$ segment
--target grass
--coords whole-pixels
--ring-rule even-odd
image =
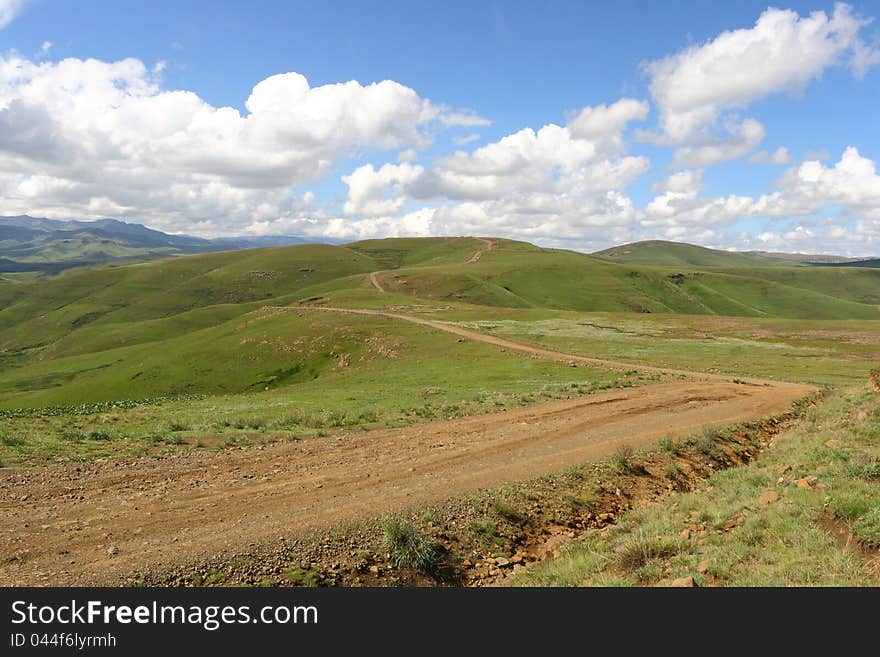
[[[846,524],[856,540],[869,549],[880,546],[880,488],[876,483],[876,464],[880,458],[880,398],[872,391],[854,390],[832,394],[824,404],[809,411],[798,427],[776,438],[771,448],[748,466],[716,472],[697,492],[673,493],[662,501],[624,513],[613,528],[603,532],[589,531],[559,558],[529,569],[515,580],[519,585],[667,585],[674,579],[691,575],[699,585],[746,586],[860,586],[877,584],[858,549],[838,542],[822,523],[827,514]],[[760,497],[764,491],[775,491],[779,499],[766,503]],[[816,476],[812,489],[797,483]]]
[[[419,532],[412,523],[397,516],[387,516],[382,521],[382,528],[384,544],[391,556],[391,560],[397,568],[408,567],[426,575],[433,575],[439,568],[442,555],[442,546],[435,540]]]

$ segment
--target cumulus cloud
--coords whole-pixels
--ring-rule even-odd
[[[0,0],[0,29],[3,29],[17,17],[23,8],[24,4],[24,0]]]
[[[785,217],[813,215],[829,205],[839,206],[853,215],[861,218],[865,227],[870,223],[880,228],[880,178],[874,161],[861,155],[856,147],[847,147],[834,167],[827,167],[817,160],[806,161],[786,172],[781,180],[780,189],[770,194],[761,196],[755,203],[754,213],[772,217]]]
[[[344,205],[343,211],[347,215],[373,216],[391,215],[401,211],[406,206],[405,187],[420,177],[424,170],[422,166],[404,162],[398,165],[386,164],[376,170],[371,163],[360,167],[349,175],[341,177],[344,183],[349,186],[348,200]]]
[[[623,155],[623,131],[631,121],[643,119],[647,113],[647,104],[626,99],[611,105],[586,108],[573,116],[568,125],[549,124],[537,130],[528,127],[470,152],[458,151],[450,156],[437,158],[432,168],[406,165],[362,166],[342,179],[349,187],[349,197],[344,207],[345,214],[378,217],[403,209],[408,201],[440,203],[420,218],[427,221],[432,234],[472,234],[479,225],[479,232],[552,242],[586,244],[596,228],[621,227],[633,221],[637,213],[632,202],[621,190],[649,168],[648,158]]]
[[[151,70],[135,58],[117,61],[66,59],[59,62],[32,62],[14,53],[0,57],[0,212],[88,218],[109,215],[145,220],[156,226],[188,230],[205,216],[237,226],[274,214],[281,215],[296,185],[323,175],[334,161],[348,157],[353,149],[394,149],[429,145],[429,124],[460,119],[407,87],[389,80],[365,85],[355,81],[312,87],[300,73],[274,75],[256,84],[245,102],[246,114],[230,107],[214,107],[190,91],[161,89],[160,66]]]
[[[729,128],[727,136],[723,138],[711,139],[700,145],[683,147],[676,150],[673,165],[679,167],[703,167],[729,160],[742,157],[755,149],[764,140],[765,130],[761,123],[753,119],[746,119],[740,124]]]
[[[878,51],[863,42],[860,32],[870,21],[857,16],[849,5],[838,3],[830,17],[825,12],[817,11],[801,18],[795,11],[770,8],[762,13],[752,28],[724,32],[705,44],[693,46],[662,59],[644,64],[644,68],[650,77],[650,91],[660,110],[660,123],[664,138],[670,143],[681,143],[691,139],[716,121],[724,110],[738,107],[771,94],[782,92],[801,93],[810,81],[820,77],[826,68],[837,65],[849,65],[856,75],[863,75],[869,66],[877,63]]]

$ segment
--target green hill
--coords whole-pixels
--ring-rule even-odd
[[[787,262],[780,259],[754,254],[738,253],[712,249],[689,244],[658,240],[651,240],[619,246],[594,253],[595,257],[621,264],[663,266],[698,267],[735,267],[798,266],[800,262]]]
[[[246,391],[295,383],[324,375],[340,352],[358,353],[360,337],[342,334],[335,349],[318,339],[320,331],[336,336],[336,329],[282,314],[266,315],[265,306],[288,306],[294,303],[383,307],[405,304],[594,312],[623,312],[808,319],[880,319],[880,270],[866,268],[751,265],[762,260],[682,245],[670,256],[676,265],[652,266],[619,263],[570,251],[543,249],[523,242],[471,238],[373,239],[343,246],[309,245],[233,251],[69,271],[32,280],[9,278],[0,282],[0,406],[51,405],[95,399],[127,398],[196,392],[203,394]],[[712,262],[712,266],[681,266],[684,262]],[[295,358],[284,349],[298,344]],[[260,335],[251,335],[251,325],[259,327]],[[372,273],[383,291],[371,284]],[[336,328],[352,325],[348,318]]]

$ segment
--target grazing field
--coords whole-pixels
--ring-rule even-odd
[[[837,390],[861,385],[880,362],[880,270],[863,267],[820,267],[781,259],[659,244],[591,256],[495,238],[378,239],[341,246],[309,245],[229,252],[70,270],[54,275],[12,274],[0,279],[0,484],[9,531],[4,539],[6,581],[38,582],[37,573],[51,572],[55,582],[99,582],[102,573],[122,577],[138,568],[240,550],[256,541],[395,511],[613,456],[616,448],[651,448],[660,440],[783,413],[798,399],[822,387]],[[194,526],[187,508],[196,489],[200,515],[213,518],[204,537],[180,534],[175,555],[163,549],[165,537]],[[43,527],[69,527],[66,540],[83,539],[63,567]],[[141,517],[129,510],[142,495],[153,500],[155,536],[135,532]],[[290,512],[293,492],[307,503],[307,516]],[[136,484],[116,477],[126,471],[139,473]],[[134,543],[156,547],[137,558]]]

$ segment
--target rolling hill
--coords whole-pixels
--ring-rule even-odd
[[[0,407],[35,406],[93,399],[132,398],[169,394],[235,392],[288,384],[322,375],[341,352],[318,339],[315,321],[266,314],[265,306],[318,305],[385,307],[398,305],[472,308],[527,309],[534,311],[622,312],[825,320],[880,320],[880,271],[867,268],[751,265],[762,260],[680,245],[664,254],[655,244],[650,248],[664,266],[638,265],[502,239],[450,238],[368,240],[346,245],[302,245],[196,255],[64,272],[30,281],[0,281]],[[349,353],[358,353],[358,340],[344,334],[337,342]],[[312,336],[302,348],[284,350],[302,336]],[[322,330],[332,336],[338,332],[327,324]]]

